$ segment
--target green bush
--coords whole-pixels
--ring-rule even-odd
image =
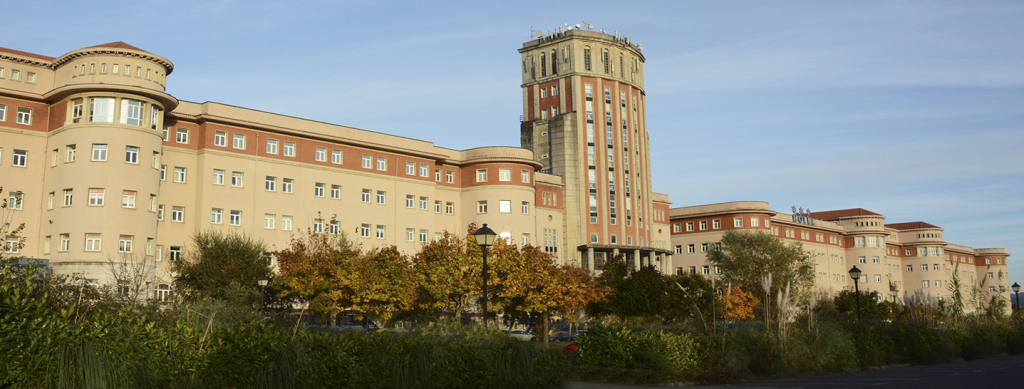
[[[693,335],[679,331],[654,331],[634,326],[614,326],[599,322],[592,322],[585,333],[577,339],[579,350],[579,375],[610,381],[644,383],[667,382],[675,381],[683,378],[698,365],[700,356],[699,347]]]

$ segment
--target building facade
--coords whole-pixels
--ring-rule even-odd
[[[566,250],[562,236],[564,185],[560,177],[538,172],[542,167],[529,150],[515,147],[487,147],[461,151],[442,148],[427,142],[209,102],[200,104],[178,100],[164,91],[173,66],[169,60],[121,42],[79,49],[57,58],[0,48],[0,180],[9,203],[12,224],[25,223],[21,245],[15,237],[4,237],[9,254],[47,261],[55,273],[79,273],[100,283],[110,279],[110,264],[124,258],[152,263],[158,271],[179,258],[194,232],[207,229],[243,232],[268,243],[271,249],[283,249],[295,235],[307,231],[346,234],[366,246],[394,245],[408,253],[416,253],[421,245],[447,231],[462,235],[470,223],[486,224],[510,242],[541,246],[558,260]],[[168,290],[167,278],[153,280],[154,290]]]
[[[755,230],[770,234],[790,243],[799,243],[815,262],[814,290],[827,295],[843,290],[854,290],[854,280],[850,279],[848,271],[854,266],[863,271],[858,286],[861,291],[878,291],[881,297],[892,300],[919,293],[939,298],[950,298],[954,274],[958,277],[965,293],[977,285],[983,294],[1001,296],[1009,300],[1010,293],[1007,265],[1008,252],[998,248],[975,249],[943,241],[943,228],[923,222],[886,223],[884,215],[861,208],[816,212],[793,209],[791,213],[772,211],[766,202],[747,201],[675,208],[670,211],[674,255],[671,267],[676,274],[695,273],[711,276],[721,272],[706,261],[706,251],[720,239],[726,230]]]
[[[548,34],[539,33],[537,39],[525,43],[519,51],[522,58],[523,121],[521,127],[521,147],[533,151],[534,159],[543,165],[543,171],[563,178],[564,186],[565,238],[571,251],[568,259],[592,270],[600,269],[607,257],[622,254],[637,267],[644,265],[658,266],[664,270],[671,252],[668,248],[668,196],[652,191],[648,133],[645,118],[646,105],[643,78],[644,57],[640,48],[628,38],[580,29],[561,30]]]

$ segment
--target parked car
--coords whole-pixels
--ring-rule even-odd
[[[551,341],[560,342],[575,342],[579,334],[584,332],[574,332],[570,334],[569,332],[562,332],[557,334],[550,338]]]
[[[509,332],[509,336],[515,339],[523,341],[532,341],[537,340],[535,336],[531,334],[529,330],[512,330]]]

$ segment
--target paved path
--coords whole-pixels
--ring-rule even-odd
[[[823,388],[834,389],[857,388],[944,389],[989,388],[1001,389],[1010,388],[1024,388],[1024,355],[1011,356],[938,365],[916,366],[908,366],[862,372],[773,380],[726,387],[731,388],[803,388],[814,389]],[[570,389],[616,389],[641,388],[641,386],[578,382],[570,382],[565,386]],[[699,387],[672,386],[662,388],[711,388]]]

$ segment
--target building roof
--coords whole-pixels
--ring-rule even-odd
[[[902,223],[886,224],[885,227],[900,230],[907,230],[918,229],[933,228],[937,229],[942,228],[925,222],[919,221],[914,222],[908,222]]]
[[[3,52],[32,58],[39,59],[47,61],[51,61],[56,58],[32,53],[0,47],[0,52]]]
[[[120,48],[140,51],[149,53],[148,52],[132,45],[126,43],[122,41],[113,42],[104,44],[87,47],[85,48]]]
[[[851,209],[817,212],[814,212],[809,215],[813,218],[824,220],[833,219],[856,216],[881,216],[883,215],[861,208],[855,208]]]

